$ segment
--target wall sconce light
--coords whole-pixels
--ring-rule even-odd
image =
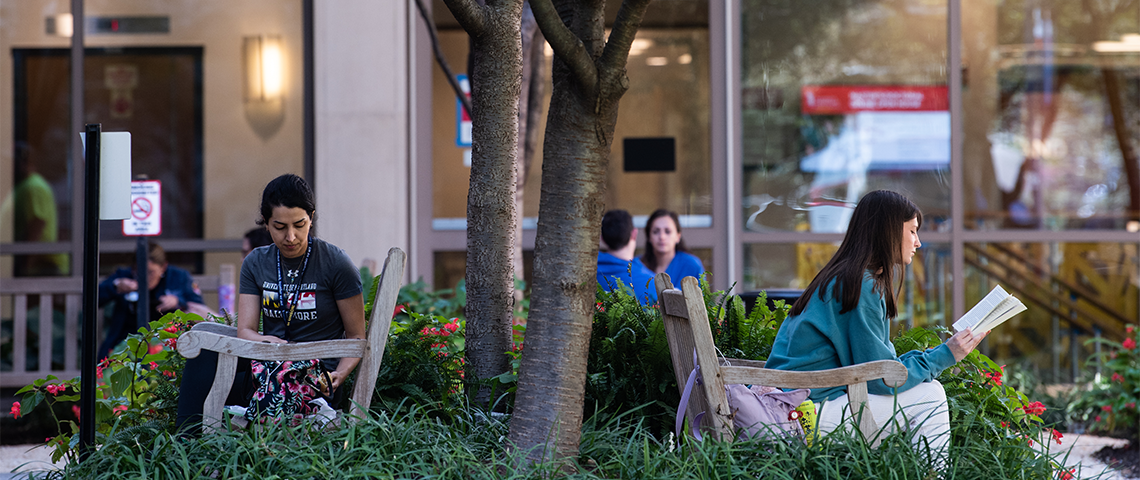
[[[281,37],[277,35],[244,36],[243,41],[243,63],[245,75],[244,84],[244,101],[249,102],[260,102],[280,100],[284,92],[284,54]]]
[[[270,140],[279,130],[284,122],[285,60],[285,53],[281,37],[277,35],[248,36],[243,38],[243,95],[245,116],[253,131],[264,140]]]

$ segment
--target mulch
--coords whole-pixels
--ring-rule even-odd
[[[1118,448],[1107,446],[1096,452],[1093,456],[1110,467],[1119,471],[1127,477],[1140,477],[1140,450],[1135,443],[1131,443]]]

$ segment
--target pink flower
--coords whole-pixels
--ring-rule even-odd
[[[1062,442],[1061,443],[1061,438],[1063,438],[1063,434],[1058,431],[1055,429],[1052,430],[1052,437],[1055,442],[1060,445]]]
[[[1111,412],[1112,410],[1112,406],[1110,405],[1105,405],[1101,407],[1102,411],[1107,412]]]
[[[80,416],[81,410],[79,406],[77,405],[73,405],[72,407],[72,411],[77,420],[80,420]]]
[[[19,401],[15,401],[17,402],[14,402],[11,408],[11,412],[10,412],[15,418],[19,418],[21,415],[21,405]]]
[[[1101,416],[1097,415],[1094,419],[1094,421],[1099,422],[1101,421]]]
[[[1122,344],[1122,347],[1127,350],[1131,350],[1135,349],[1137,345],[1135,341],[1131,338],[1126,338]]]
[[[253,397],[258,400],[263,400],[265,396],[265,392],[259,390],[254,393]]]
[[[163,329],[167,332],[172,333],[177,333],[178,331],[178,326],[176,325],[170,325],[166,327]]]
[[[148,354],[152,354],[150,355],[156,354],[162,351],[163,349],[163,345],[150,345],[148,349]]]
[[[1035,401],[1021,408],[1028,414],[1039,416],[1046,411],[1046,407],[1039,401]]]
[[[1133,333],[1134,331],[1134,327],[1130,325],[1126,327],[1126,333],[1129,334]]]
[[[150,362],[149,367],[153,370],[157,370],[158,368],[158,364],[155,362]]]
[[[1123,376],[1118,373],[1113,373],[1111,380],[1114,382],[1123,382],[1124,379]]]
[[[444,328],[448,330],[450,332],[455,332],[459,327],[460,326],[456,323],[452,322],[444,325]],[[452,319],[455,320],[457,319]]]
[[[117,415],[128,410],[128,407],[125,405],[119,405],[112,408],[113,415]]]
[[[1130,402],[1126,404],[1126,407],[1130,409],[1135,409],[1136,407],[1136,406],[1135,402]]]
[[[45,385],[45,389],[54,396],[56,396],[67,389],[66,385],[53,384]]]

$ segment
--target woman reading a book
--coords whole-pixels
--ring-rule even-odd
[[[836,253],[793,305],[789,316],[779,329],[766,366],[774,369],[804,371],[824,370],[879,360],[898,359],[908,370],[908,381],[896,388],[889,387],[881,380],[868,382],[868,409],[887,434],[894,428],[892,416],[902,428],[916,429],[915,444],[927,443],[935,459],[944,456],[949,438],[949,416],[943,387],[935,379],[941,371],[954,365],[972,351],[985,336],[966,329],[954,335],[943,344],[925,351],[913,351],[898,355],[889,339],[890,322],[898,313],[895,284],[921,244],[917,233],[922,221],[921,212],[910,200],[895,192],[881,190],[869,193],[860,200],[853,213],[845,236]],[[850,417],[847,394],[844,387],[812,389],[809,398],[819,407],[818,432],[825,433],[834,430]]]

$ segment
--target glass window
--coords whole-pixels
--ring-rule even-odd
[[[1088,338],[1103,336],[1119,340],[1128,324],[1136,322],[1140,267],[1137,244],[1101,243],[966,243],[966,306],[972,306],[999,283],[1006,291],[1018,297],[1028,307],[1027,311],[1014,317],[994,331],[983,346],[983,351],[1000,363],[1023,362],[1047,381],[1074,381],[1095,347],[1084,345]]]
[[[914,200],[926,215],[925,229],[941,229],[949,217],[950,125],[947,84],[946,1],[928,0],[851,2],[840,0],[813,2],[811,9],[787,0],[744,0],[742,24],[742,168],[744,229],[755,231],[777,230],[788,231],[843,232],[855,203],[868,191],[883,188],[899,191]]]
[[[950,245],[942,243],[924,243],[922,248],[918,250],[910,266],[906,268],[898,295],[898,315],[894,324],[896,328],[948,326],[951,322],[947,322],[952,304],[951,278]],[[838,249],[838,243],[813,243],[803,242],[794,244],[746,244],[744,250],[744,279],[742,291],[767,290],[786,292],[790,290],[802,291],[822,269]]]
[[[1140,14],[1140,5],[1133,2],[1097,2],[963,0],[962,36],[965,216],[968,228],[983,229],[1013,228],[1052,229],[1140,229],[1140,170],[1136,140],[1140,137]]]

